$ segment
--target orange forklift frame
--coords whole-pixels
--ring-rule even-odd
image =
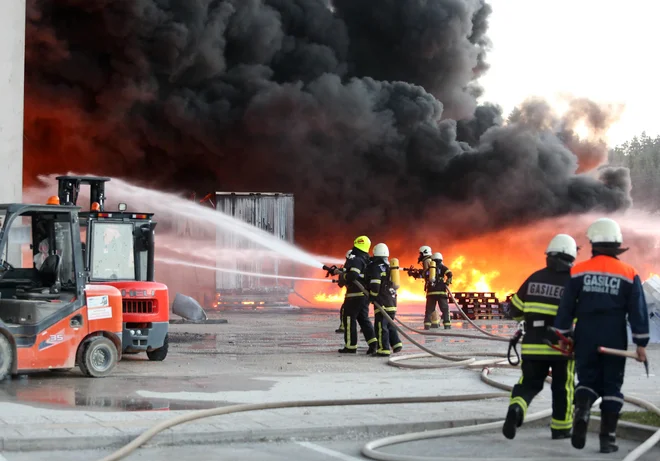
[[[45,370],[68,370],[78,365],[84,374],[91,377],[103,377],[110,374],[121,357],[122,339],[121,294],[117,288],[105,285],[86,285],[79,225],[79,207],[60,206],[50,199],[51,205],[8,204],[0,205],[0,218],[3,222],[0,234],[0,378],[32,371]],[[31,238],[31,262],[24,263],[24,254]],[[16,267],[9,262],[11,252],[19,260],[21,267]]]
[[[168,287],[154,280],[154,247],[156,222],[152,220],[153,213],[141,213],[129,212],[124,209],[114,212],[105,211],[105,184],[111,178],[103,177],[75,176],[61,176],[56,178],[58,182],[58,193],[61,204],[76,204],[81,185],[90,185],[90,202],[89,211],[80,212],[81,237],[84,247],[83,251],[85,268],[91,284],[100,284],[113,286],[120,290],[122,298],[123,324],[122,342],[124,354],[133,354],[145,352],[151,361],[163,361],[168,354],[169,308],[169,298]],[[119,233],[119,247],[125,250],[131,249],[134,271],[130,273],[101,273],[108,267],[103,267],[103,258],[95,258],[95,252],[109,250],[102,243],[104,231],[118,231],[124,229]]]

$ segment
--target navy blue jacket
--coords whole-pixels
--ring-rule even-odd
[[[627,322],[630,323],[633,341],[637,346],[646,347],[649,341],[649,320],[647,307],[640,278],[633,267],[612,256],[598,255],[586,261],[575,265],[571,270],[571,278],[564,289],[554,326],[564,334],[570,333],[575,318],[577,322],[574,333],[576,354],[585,353],[597,353],[597,346],[626,350],[628,345]]]

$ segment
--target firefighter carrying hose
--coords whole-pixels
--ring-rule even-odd
[[[419,248],[418,264],[419,262],[422,266],[421,271],[412,270],[412,266],[408,271],[409,275],[414,278],[423,278],[425,282],[425,292],[427,293],[426,300],[427,298],[424,321],[424,329],[437,328],[439,327],[439,319],[435,309],[436,298],[432,296],[430,299],[428,292],[430,284],[429,283],[429,277],[433,280],[435,280],[435,264],[432,259],[432,249],[428,246],[423,246]]]
[[[436,301],[441,311],[444,329],[451,329],[451,324],[449,312],[448,294],[447,291],[448,287],[452,282],[453,275],[451,270],[443,264],[443,257],[441,253],[437,252],[432,255],[432,260],[435,264],[435,280],[428,280],[429,287],[427,293],[427,303],[426,312],[430,309],[435,313]],[[431,321],[433,326],[434,319],[432,313]],[[438,321],[436,316],[435,323],[437,328]]]
[[[649,341],[649,317],[640,277],[633,267],[619,260],[618,256],[628,249],[621,249],[622,235],[618,222],[608,218],[602,218],[595,221],[587,230],[587,236],[592,246],[592,258],[573,267],[571,271],[571,278],[562,297],[554,327],[567,337],[573,336],[578,383],[575,393],[575,412],[571,445],[580,450],[585,446],[591,406],[597,398],[601,397],[600,453],[612,453],[618,450],[616,443],[616,430],[621,409],[624,402],[621,390],[624,378],[626,358],[617,356],[600,354],[599,347],[626,350],[628,345],[627,321],[630,325],[633,343],[637,346],[637,360],[643,363],[646,359],[646,347]],[[571,334],[574,320],[576,318],[575,331]]]
[[[357,353],[357,341],[358,337],[357,324],[359,323],[366,341],[369,346],[367,354],[372,355],[377,352],[377,341],[372,323],[369,318],[369,299],[353,282],[357,280],[364,285],[364,273],[370,260],[369,253],[371,242],[367,236],[359,236],[354,240],[354,245],[343,269],[334,269],[334,274],[339,276],[339,283],[346,286],[346,291],[344,303],[343,322],[345,329],[344,334],[345,344],[344,348],[338,350],[339,353]]]
[[[516,321],[524,320],[524,333],[522,347],[521,379],[512,390],[510,404],[502,430],[505,437],[512,440],[515,436],[517,427],[522,425],[527,409],[533,399],[543,388],[550,369],[552,370],[552,410],[551,431],[552,439],[564,439],[569,437],[572,424],[572,405],[575,377],[575,362],[558,350],[552,348],[546,341],[557,344],[558,340],[548,328],[553,326],[564,288],[571,278],[570,272],[577,254],[576,242],[570,235],[558,234],[550,242],[546,250],[546,267],[531,274],[511,299],[511,314]]]
[[[393,320],[396,314],[397,298],[396,291],[399,287],[398,278],[398,263],[397,259],[392,260],[396,267],[390,267],[389,260],[389,248],[383,243],[378,243],[373,250],[373,257],[367,269],[365,278],[369,281],[370,301],[378,303]],[[390,356],[391,352],[390,348],[396,353],[402,351],[402,344],[397,331],[382,314],[378,308],[374,307],[375,313],[375,328],[378,345],[377,356]]]
[[[340,324],[339,328],[335,330],[335,333],[342,333],[345,331],[345,327],[343,319],[344,313],[344,301],[341,306],[340,309]],[[352,250],[348,250],[346,253],[346,260],[347,262],[349,258]],[[345,286],[344,282],[339,281],[338,284],[341,287]]]

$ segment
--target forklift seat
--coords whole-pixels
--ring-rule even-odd
[[[54,254],[47,257],[44,261],[39,269],[39,286],[35,287],[16,287],[16,299],[43,299],[47,300],[54,299],[58,299],[61,287],[60,275],[61,267],[61,256]]]
[[[55,292],[59,292],[61,285],[60,277],[61,267],[61,257],[56,254],[47,256],[39,270],[39,275],[41,279],[41,282],[44,288],[53,288]]]

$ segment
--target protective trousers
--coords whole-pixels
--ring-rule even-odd
[[[340,323],[339,330],[345,330],[344,317],[344,307],[345,301],[343,302],[340,308],[340,315],[339,313],[340,319]]]
[[[437,328],[439,324],[438,316],[434,315],[436,303],[438,304],[442,313],[444,326],[450,326],[451,324],[449,313],[449,308],[448,299],[441,295],[427,295],[424,323],[425,327],[430,327]]]
[[[622,357],[600,354],[594,346],[593,350],[585,351],[576,350],[578,385],[576,389],[576,401],[593,403],[598,397],[602,397],[600,408],[603,413],[614,413],[618,414],[621,410],[624,402],[621,390],[623,384],[626,359]]]
[[[367,344],[371,345],[377,341],[372,323],[369,318],[369,300],[366,296],[345,298],[344,305],[343,316],[345,348],[350,349],[357,349],[358,332],[357,328],[357,324],[359,324]]]
[[[551,430],[556,431],[567,431],[571,429],[573,422],[573,403],[575,388],[575,360],[548,360],[531,358],[523,356],[521,365],[522,375],[517,384],[513,387],[511,395],[510,406],[518,405],[522,410],[524,416],[530,403],[537,394],[543,390],[545,380],[552,368],[552,411]]]
[[[402,347],[402,344],[397,331],[395,327],[390,324],[389,320],[385,318],[378,308],[375,308],[375,326],[376,336],[378,343],[378,348],[377,353],[382,355],[386,354],[387,355],[391,354],[390,348],[394,349],[398,349]],[[394,320],[396,314],[396,310],[391,311],[386,311],[389,316]]]

